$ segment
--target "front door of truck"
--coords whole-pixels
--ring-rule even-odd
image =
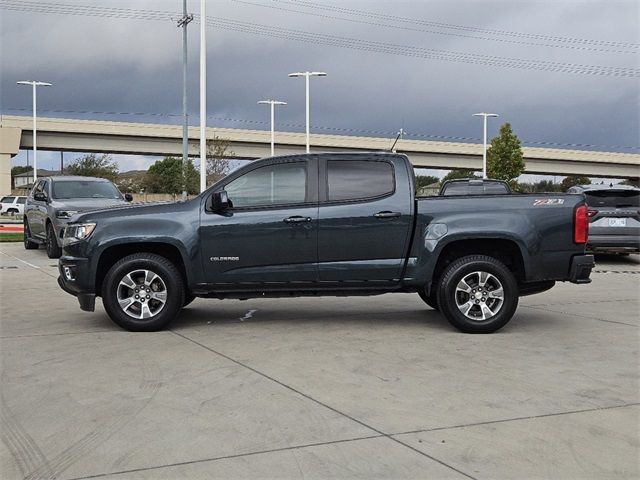
[[[319,277],[324,285],[334,282],[348,282],[341,285],[366,286],[374,287],[398,281],[404,265],[413,219],[413,194],[410,190],[409,174],[403,162],[395,162],[391,157],[376,155],[364,159],[360,156],[351,158],[343,155],[323,160],[320,167],[320,199],[318,241]]]
[[[271,289],[306,286],[317,283],[317,229],[318,213],[317,190],[318,167],[315,157],[288,157],[245,170],[229,177],[229,181],[216,190],[225,190],[232,205],[222,214],[203,211],[201,217],[202,262],[207,282],[221,289],[251,290],[257,288]]]

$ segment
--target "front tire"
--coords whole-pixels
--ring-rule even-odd
[[[59,258],[62,254],[62,248],[58,245],[54,227],[51,223],[48,222],[46,232],[46,249],[48,258],[55,259]]]
[[[482,255],[472,255],[460,258],[449,265],[445,270],[441,278],[438,296],[439,305],[442,312],[450,323],[462,332],[469,333],[491,333],[497,331],[509,322],[515,312],[518,304],[519,294],[516,280],[512,272],[502,263],[493,257]]]
[[[117,324],[128,331],[156,331],[162,329],[176,317],[185,302],[185,291],[183,279],[176,266],[164,257],[149,253],[137,253],[123,258],[111,267],[104,279],[102,290],[103,305],[109,316]]]

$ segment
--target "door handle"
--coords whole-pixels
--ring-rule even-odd
[[[292,217],[285,218],[283,221],[286,223],[304,223],[311,222],[311,217],[297,216],[290,216]]]
[[[386,211],[382,211],[375,214],[373,216],[379,219],[393,218],[400,217],[402,213],[398,212]]]

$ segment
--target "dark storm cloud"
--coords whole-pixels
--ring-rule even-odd
[[[304,81],[286,78],[288,72],[309,69],[328,71],[329,77],[312,80],[312,123],[317,126],[393,133],[401,127],[412,134],[480,138],[480,121],[470,115],[477,111],[491,110],[501,114],[500,121],[510,121],[522,140],[574,144],[638,146],[638,82],[634,79],[503,68],[390,55],[330,47],[215,29],[208,29],[208,109],[214,117],[208,124],[252,128],[266,128],[267,110],[255,102],[268,97],[289,101],[289,105],[278,110],[278,122],[300,125],[304,122]],[[4,113],[19,113],[5,109],[30,106],[29,90],[15,86],[16,79],[38,78],[56,84],[38,97],[41,110],[74,110],[179,113],[181,108],[181,53],[179,28],[169,22],[96,18],[77,16],[0,11],[2,17],[1,102]],[[367,2],[337,2],[332,4],[415,18],[505,30],[638,43],[637,2],[431,2]],[[638,56],[588,50],[551,48],[465,38],[328,19],[228,1],[210,2],[209,15],[312,32],[451,51],[570,63],[637,67]],[[190,36],[189,88],[192,122],[198,122],[198,27],[192,24]],[[109,2],[116,7],[179,11],[182,2],[176,1]],[[158,121],[178,123],[180,117],[88,116],[129,121]],[[290,2],[265,1],[265,5],[301,10]],[[197,12],[198,2],[190,0],[190,10]],[[87,0],[79,4],[105,4]],[[490,129],[497,132],[498,121]],[[250,121],[234,122],[222,118]]]

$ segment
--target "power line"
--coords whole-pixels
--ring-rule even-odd
[[[631,48],[636,49],[640,48],[640,44],[631,42],[624,42],[559,36],[492,29],[424,20],[420,19],[377,13],[369,11],[324,4],[315,1],[303,0],[272,0],[280,3],[291,4],[298,6],[302,6],[306,8],[343,13],[355,16],[385,20],[389,20],[404,23],[434,27],[439,28],[466,31],[471,31],[491,35],[533,39],[546,41],[593,45],[612,47]]]
[[[441,31],[434,29],[417,28],[408,26],[396,25],[388,23],[382,23],[374,21],[354,18],[349,18],[315,12],[306,11],[272,5],[245,0],[230,0],[236,4],[256,6],[280,11],[296,13],[331,20],[338,20],[367,25],[416,32],[471,39],[498,42],[525,46],[559,48],[606,53],[637,54],[635,50],[622,50],[610,48],[601,48],[585,44],[581,45],[556,43],[543,43],[507,38],[494,37],[454,32]]]
[[[434,49],[372,41],[289,29],[227,19],[207,17],[206,25],[237,32],[329,46],[409,57],[494,66],[509,68],[604,76],[627,77],[640,77],[639,68],[575,64],[537,60],[530,60]],[[173,18],[174,14],[168,12],[135,10],[109,7],[79,6],[54,3],[45,3],[29,1],[1,0],[0,8],[23,11],[94,16],[99,17],[153,20],[165,20]],[[195,15],[196,22],[200,19]]]
[[[80,110],[40,109],[39,112],[46,113],[87,114],[112,116],[163,117],[167,118],[182,117],[182,113],[135,112]],[[537,141],[522,141],[523,144],[531,146],[586,148],[640,150],[640,146],[612,145],[604,145],[580,143],[568,143]],[[312,125],[313,130],[341,133],[351,133],[389,137],[397,134],[396,130],[383,130],[363,129],[347,127],[338,127],[318,125]],[[422,133],[409,133],[405,131],[404,135],[411,138],[449,141],[470,142],[478,142],[482,140],[478,137],[453,136]],[[223,122],[238,123],[253,125],[269,125],[270,122],[262,120],[245,119],[209,114],[206,118]],[[284,127],[304,129],[304,124],[288,122],[278,122],[279,127]],[[5,111],[25,112],[31,110],[27,108],[4,108]]]

